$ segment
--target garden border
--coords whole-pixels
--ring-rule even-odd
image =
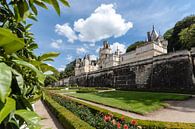
[[[44,102],[45,102],[47,106],[52,112],[56,117],[62,125],[64,128],[71,129],[95,129],[95,128],[91,126],[87,123],[82,120],[70,111],[64,107],[59,104],[55,101],[48,95],[45,95],[45,97]]]
[[[144,120],[136,119],[138,121],[138,125],[143,126],[141,127],[149,129],[152,128],[178,128],[191,129],[195,128],[195,123],[188,123],[172,122],[164,122],[160,121]],[[52,92],[52,94],[54,94],[60,96],[65,99],[67,99],[67,98],[79,104],[86,106],[91,109],[97,111],[107,114],[110,113],[112,113],[115,117],[120,118],[124,115],[122,115],[118,113],[107,110],[93,105],[91,105],[87,103],[77,100],[74,99],[69,97],[68,95],[63,95],[57,94]],[[126,116],[124,116],[126,122],[127,121],[131,121],[131,120],[135,118],[133,118]]]

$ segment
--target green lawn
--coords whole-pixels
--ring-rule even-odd
[[[115,107],[133,112],[139,113],[142,114],[146,114],[150,112],[154,111],[163,107],[167,106],[167,103],[166,103],[162,101],[169,100],[183,100],[188,98],[191,96],[184,95],[180,95],[172,93],[163,93],[145,92],[127,91],[110,91],[112,92],[94,93],[75,93],[70,95],[73,96],[87,100],[88,100],[110,106]]]

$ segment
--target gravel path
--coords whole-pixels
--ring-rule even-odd
[[[56,129],[64,129],[55,117],[50,111],[42,102],[41,100],[40,100],[36,102],[34,106],[35,112],[43,118],[40,123],[43,127],[41,128],[44,129],[49,129],[47,128]]]
[[[117,113],[137,119],[148,120],[164,121],[175,122],[176,122],[195,123],[195,97],[192,98],[188,100],[182,101],[166,101],[171,105],[167,108],[165,108],[154,112],[147,115],[141,115],[134,113],[129,112],[114,108],[107,106],[103,106],[105,105],[98,104],[84,100],[79,99],[72,97],[70,97],[81,101],[82,101],[95,106],[109,110],[113,112],[117,112]]]

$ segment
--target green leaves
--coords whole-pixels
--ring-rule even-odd
[[[58,56],[59,56],[60,53],[54,52],[48,52],[50,53],[46,53],[38,57],[38,60],[41,61],[49,61],[47,60]]]
[[[43,8],[48,9],[44,2],[43,2],[40,0],[34,0],[34,3],[39,6]]]
[[[0,28],[0,38],[1,36],[0,41],[0,47],[2,47],[5,51],[6,54],[10,54],[15,52],[23,48],[25,44],[24,43],[23,39],[20,39],[15,35],[8,30],[9,29]]]
[[[68,6],[69,7],[70,6],[68,2],[65,0],[60,0],[63,4],[64,6]]]
[[[13,60],[13,62],[15,62],[17,64],[28,68],[35,72],[37,76],[40,83],[43,84],[44,84],[45,77],[43,73],[42,73],[33,65],[27,62],[20,60]]]
[[[16,103],[14,99],[7,97],[6,99],[6,103],[4,104],[2,109],[0,111],[0,124],[9,114],[9,113],[13,111],[13,109],[14,111],[16,107]]]
[[[60,14],[60,8],[57,0],[50,0],[52,5],[56,11],[59,16]]]
[[[41,119],[35,112],[26,110],[17,110],[16,112],[15,110],[15,115],[19,116],[20,117],[25,120],[25,121],[30,129],[36,129],[34,128],[39,129],[40,127],[39,122]]]
[[[28,4],[26,1],[27,0],[21,0],[17,2],[17,5],[20,16],[22,19],[23,20],[25,20],[30,14]]]
[[[53,6],[56,11],[59,16],[60,14],[60,9],[59,4],[57,0],[50,0],[50,4]],[[64,6],[68,6],[69,7],[70,6],[68,2],[65,0],[60,0],[61,2]]]
[[[0,100],[3,102],[5,102],[5,98],[8,96],[11,91],[10,85],[11,86],[12,77],[11,68],[4,63],[0,63]]]

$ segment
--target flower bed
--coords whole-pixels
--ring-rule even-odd
[[[115,118],[112,114],[104,113],[97,111],[91,109],[85,106],[78,103],[74,102],[70,99],[67,98],[65,99],[61,96],[55,94],[51,94],[52,98],[53,99],[61,105],[65,107],[65,108],[69,110],[76,115],[81,119],[88,123],[90,125],[96,128],[97,129],[131,129],[137,129],[141,127],[139,126],[137,126],[137,120],[125,121],[124,116],[120,118],[116,117]]]
[[[51,96],[46,95],[44,101],[46,103],[48,107],[56,117],[58,120],[62,125],[65,129],[95,129],[87,123],[83,121],[71,112],[59,104],[50,97]]]
[[[159,121],[143,120],[136,120],[138,125],[143,126],[141,127],[146,129],[155,128],[161,129],[168,128],[186,128],[190,129],[195,128],[195,124],[193,123],[187,123],[171,122],[163,122]],[[124,120],[130,122],[134,119],[131,118],[126,116],[122,116],[123,115],[113,112],[112,112],[108,110],[91,105],[84,102],[82,102],[78,100],[72,99],[67,96],[57,95],[59,94],[52,93],[52,96],[57,96],[61,101],[65,100],[69,100],[70,101],[78,104],[79,105],[83,105],[81,106],[86,107],[93,113],[102,113],[103,117],[107,114],[113,114],[115,119],[119,120],[122,118],[120,117],[124,117]]]

